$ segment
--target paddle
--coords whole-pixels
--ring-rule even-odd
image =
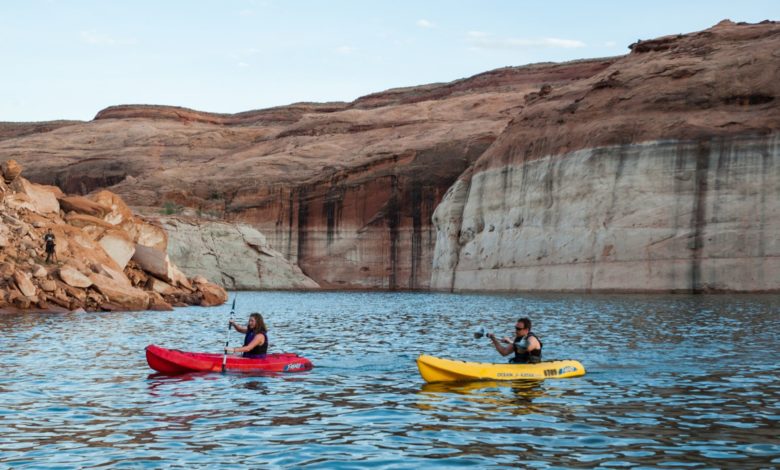
[[[231,326],[230,322],[233,318],[233,317],[237,295],[237,293],[233,301],[230,313],[230,319],[228,323],[226,339],[225,346],[225,350],[223,354],[222,368],[221,370],[223,374],[226,370],[226,366],[227,352],[226,350],[229,344],[229,338]]]
[[[473,333],[475,339],[479,339],[487,335],[490,335],[490,333],[486,331],[484,327],[480,327],[479,330]],[[506,343],[506,340],[502,338],[498,340]]]

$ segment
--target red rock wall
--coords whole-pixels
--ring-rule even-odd
[[[357,170],[334,174],[327,178],[292,188],[281,187],[267,193],[260,203],[254,201],[250,207],[241,204],[243,198],[255,201],[258,195],[237,195],[230,210],[234,218],[257,226],[266,236],[271,246],[299,265],[304,272],[326,288],[362,288],[417,289],[428,287],[435,236],[431,222],[433,212],[450,185],[492,142],[492,138],[486,137],[473,142],[457,142],[426,152],[387,157]],[[445,158],[448,165],[440,165]]]

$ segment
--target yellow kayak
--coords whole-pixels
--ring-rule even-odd
[[[533,364],[487,363],[469,362],[439,358],[427,355],[420,355],[416,361],[421,375],[426,382],[462,381],[475,380],[539,380],[553,378],[567,378],[585,375],[585,369],[579,361],[573,360],[565,360],[549,361]]]

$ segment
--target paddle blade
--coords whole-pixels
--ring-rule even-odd
[[[479,339],[483,337],[485,335],[485,331],[484,327],[480,327],[480,328],[478,331],[474,332],[474,337],[475,339]]]

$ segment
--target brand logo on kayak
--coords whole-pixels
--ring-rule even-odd
[[[303,369],[305,369],[305,364],[301,363],[290,363],[292,364],[288,364],[284,367],[284,371],[293,371]]]
[[[577,368],[573,366],[564,366],[566,367],[562,367],[559,371],[559,375],[566,373],[572,372],[576,372],[577,370]]]

